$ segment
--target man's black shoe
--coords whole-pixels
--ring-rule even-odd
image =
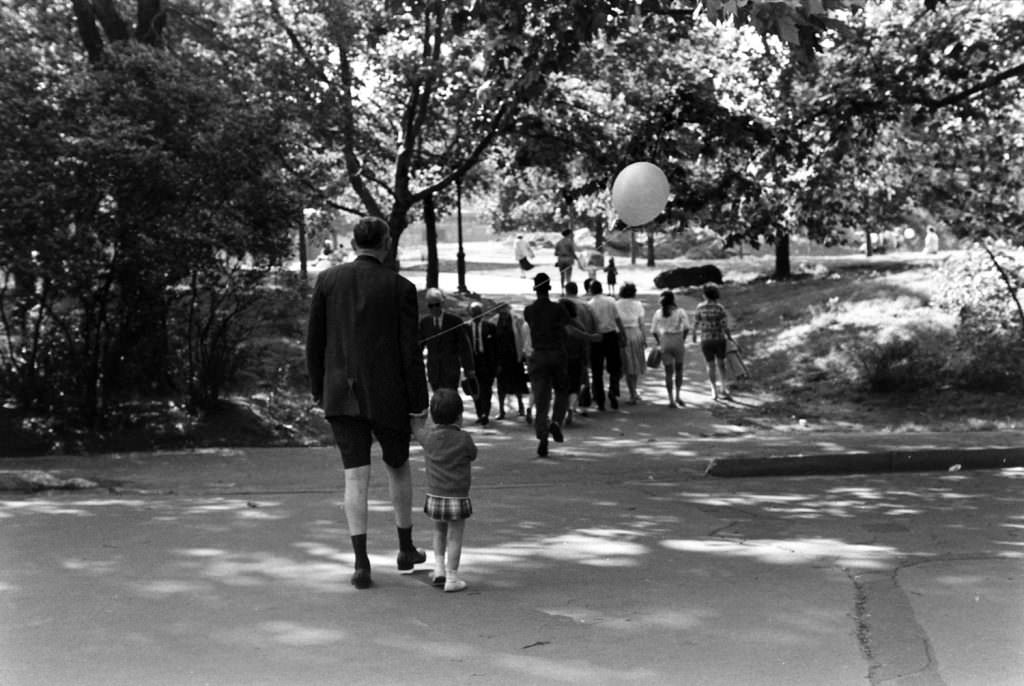
[[[549,428],[550,434],[554,441],[560,443],[564,442],[564,438],[563,433],[560,427],[556,424],[552,423]]]
[[[415,564],[420,564],[426,562],[426,553],[422,550],[416,549],[408,551],[400,551],[397,556],[397,567],[400,572],[411,572]]]
[[[538,443],[537,454],[540,457],[548,457],[548,442],[547,438],[541,438],[539,444]]]
[[[351,584],[356,588],[361,590],[370,588],[372,584],[371,576],[369,568],[356,568],[351,578]]]

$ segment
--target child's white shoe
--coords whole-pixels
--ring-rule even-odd
[[[458,578],[453,573],[448,573],[444,585],[444,591],[449,593],[462,591],[467,588],[466,582]]]

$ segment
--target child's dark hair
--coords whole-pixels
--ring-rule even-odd
[[[432,396],[429,407],[432,420],[439,425],[454,424],[462,414],[464,407],[462,399],[456,390],[447,388],[439,388]]]
[[[703,293],[706,298],[711,301],[717,301],[719,298],[719,289],[715,284],[711,283],[706,283],[703,287]]]

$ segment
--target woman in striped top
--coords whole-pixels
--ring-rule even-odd
[[[728,325],[728,313],[720,303],[718,287],[712,283],[708,283],[703,286],[704,301],[698,305],[694,318],[693,339],[696,343],[699,334],[702,353],[705,359],[713,399],[717,401],[721,397],[731,399],[726,387],[725,361],[727,340],[731,337]],[[719,376],[721,380],[721,392],[717,384]]]

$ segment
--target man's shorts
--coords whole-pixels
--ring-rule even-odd
[[[716,359],[724,360],[726,353],[726,341],[724,340],[709,340],[701,342],[701,350],[706,361],[710,362]]]
[[[384,463],[393,468],[399,468],[407,462],[409,455],[410,432],[378,426],[367,419],[347,416],[327,417],[340,452],[344,468],[349,469],[366,466],[370,464],[372,442],[375,437],[381,447]]]

